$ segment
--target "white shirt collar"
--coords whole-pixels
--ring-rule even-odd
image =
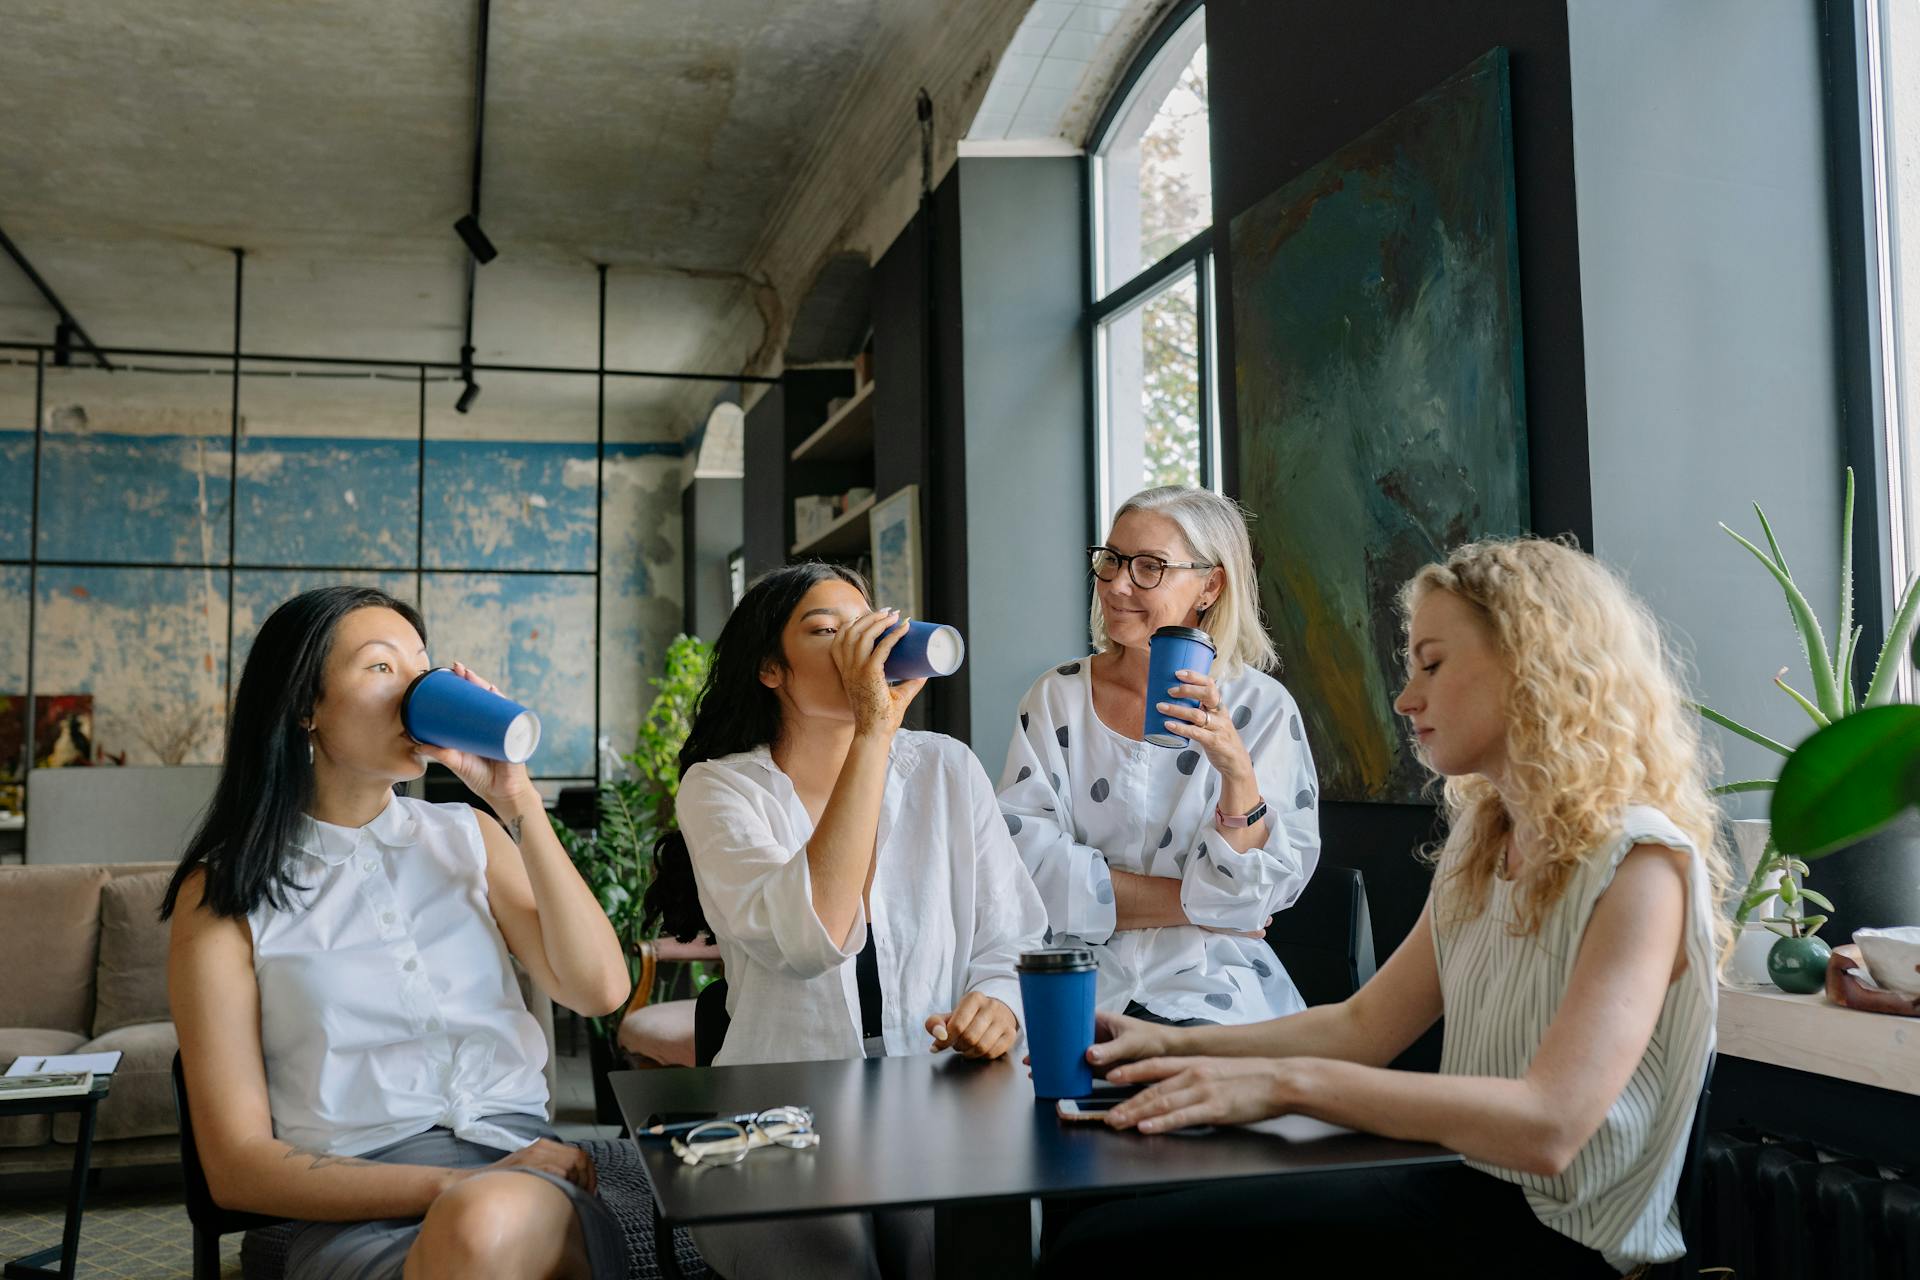
[[[301,825],[293,840],[298,850],[331,866],[341,865],[352,855],[362,833],[389,849],[413,845],[419,837],[418,824],[396,795],[392,795],[382,812],[363,827],[351,828],[328,823],[303,815]]]

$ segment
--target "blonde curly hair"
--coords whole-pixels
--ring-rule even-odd
[[[1708,782],[1711,762],[1672,654],[1652,613],[1612,570],[1569,544],[1526,537],[1478,541],[1456,549],[1443,564],[1427,564],[1403,587],[1399,601],[1404,635],[1416,605],[1432,591],[1445,590],[1473,607],[1488,624],[1511,679],[1506,698],[1508,772],[1504,799],[1486,778],[1474,775],[1446,779],[1444,791],[1451,832],[1435,856],[1439,864],[1435,898],[1440,916],[1453,924],[1482,912],[1516,817],[1523,818],[1539,842],[1515,884],[1516,935],[1536,935],[1584,859],[1600,852],[1628,805],[1649,805],[1662,811],[1690,838],[1704,862],[1723,946],[1731,929],[1718,907],[1731,875]]]

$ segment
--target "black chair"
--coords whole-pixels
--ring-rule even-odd
[[[1695,1277],[1700,1273],[1700,1235],[1704,1231],[1703,1186],[1705,1181],[1706,1147],[1712,1083],[1718,1055],[1710,1053],[1696,1106],[1675,1199],[1686,1252],[1680,1259],[1651,1267],[1648,1280],[1678,1280]]]
[[[711,1065],[723,1045],[731,1021],[726,1006],[727,985],[725,978],[718,978],[707,985],[696,997],[695,1012],[695,1065],[702,1067]]]
[[[222,1209],[215,1201],[210,1192],[198,1155],[180,1055],[176,1052],[172,1064],[172,1083],[179,1125],[179,1135],[187,1211],[192,1226],[193,1244],[193,1273],[195,1280],[218,1280],[221,1272],[220,1238],[224,1235],[283,1223],[286,1219]]]
[[[1308,1005],[1334,1004],[1353,995],[1372,975],[1377,967],[1364,878],[1357,869],[1320,865],[1295,905],[1275,916],[1266,938]]]

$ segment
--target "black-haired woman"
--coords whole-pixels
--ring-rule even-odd
[[[882,667],[905,627],[895,610],[874,611],[861,578],[836,566],[809,562],[773,572],[748,591],[717,638],[713,668],[683,752],[676,812],[681,833],[663,840],[647,908],[685,941],[710,927],[727,965],[730,1024],[718,1064],[908,1055],[953,1049],[969,1057],[999,1058],[1019,1039],[1017,955],[1044,939],[1045,909],[1007,833],[991,784],[970,750],[950,737],[901,729],[902,716],[925,682],[888,683]],[[796,1249],[796,1223],[763,1233],[737,1228],[696,1233],[703,1254],[722,1273],[851,1274],[875,1264],[851,1225],[844,1255],[834,1259],[823,1223]],[[896,1264],[884,1222],[877,1248],[883,1274],[924,1268],[924,1234],[903,1246],[915,1255]]]
[[[412,606],[372,589],[330,586],[283,603],[260,629],[237,690],[216,797],[170,884],[161,914],[172,917],[169,987],[205,1175],[220,1205],[302,1220],[289,1248],[289,1278],[567,1277],[625,1273],[621,1231],[595,1193],[594,1166],[581,1149],[555,1142],[546,1123],[545,1047],[508,963],[515,956],[553,1000],[587,1014],[609,1013],[627,997],[628,979],[615,933],[556,840],[525,769],[415,742],[405,735],[398,712],[408,682],[429,667],[423,622]],[[428,759],[445,764],[507,820],[507,827],[465,805],[430,805],[394,795],[394,784],[421,775]]]

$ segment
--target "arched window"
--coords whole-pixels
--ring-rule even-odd
[[[1115,507],[1136,490],[1161,483],[1219,485],[1212,239],[1212,197],[1204,7],[1195,1],[1176,8],[1144,47],[1094,129],[1090,152],[1092,294],[1088,314],[1092,342],[1097,523],[1102,533]]]

